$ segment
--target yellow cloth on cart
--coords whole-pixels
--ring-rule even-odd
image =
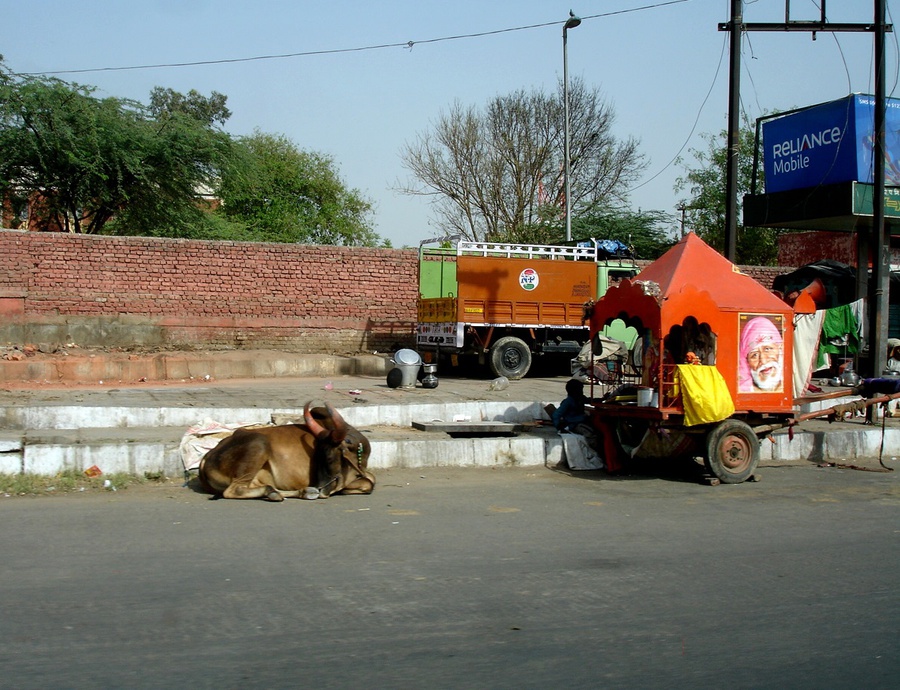
[[[676,366],[676,383],[681,393],[685,419],[685,426],[689,427],[700,424],[718,422],[730,417],[735,411],[734,403],[723,377],[715,366],[686,364]]]

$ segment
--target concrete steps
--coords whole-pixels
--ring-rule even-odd
[[[302,409],[234,408],[181,408],[89,407],[64,405],[10,408],[3,410],[7,430],[0,432],[0,472],[52,475],[65,470],[82,471],[96,464],[104,472],[137,474],[162,472],[168,476],[179,476],[184,470],[180,445],[187,429],[209,419],[224,424],[254,424],[302,418]],[[519,403],[471,402],[452,404],[396,405],[355,407],[338,409],[348,422],[365,432],[373,447],[369,465],[374,469],[393,467],[531,465],[558,462],[561,458],[561,442],[552,427],[534,427],[534,420],[542,416],[541,403],[528,402]],[[531,430],[514,437],[453,438],[446,434],[412,429],[412,420],[452,420],[455,415],[471,417],[474,413],[479,418],[527,424]]]
[[[273,380],[217,386],[92,388],[88,389],[53,389],[29,397],[7,390],[0,414],[0,472],[52,475],[64,470],[82,471],[96,464],[106,473],[161,473],[178,477],[183,471],[181,442],[186,430],[207,420],[234,426],[302,418],[302,405],[305,400],[330,399],[349,423],[366,432],[373,446],[372,469],[438,466],[555,465],[562,457],[562,444],[552,427],[535,427],[535,420],[547,420],[544,404],[557,401],[556,380],[524,379],[502,393],[489,390],[487,382],[446,379],[438,389],[393,390],[386,386],[380,372],[373,378],[334,378],[334,390],[322,388],[334,372],[346,369],[383,371],[385,358],[368,355],[353,363],[351,358],[328,358],[328,364],[303,356],[305,370],[322,366],[315,378]],[[761,443],[762,465],[819,462],[861,462],[900,456],[900,424],[892,418],[882,436],[881,427],[852,423],[805,422],[795,429],[792,441],[784,430]],[[451,438],[448,434],[414,430],[413,422],[451,422],[456,419],[523,424],[527,430],[511,437]],[[347,390],[363,388],[362,401],[348,395]]]
[[[82,471],[96,464],[106,473],[160,473],[178,477],[184,470],[180,445],[187,428],[209,419],[225,424],[254,424],[302,417],[302,409],[166,407],[153,409],[130,407],[41,406],[3,409],[7,423],[0,435],[0,472],[53,475],[65,470]],[[535,426],[535,420],[545,418],[541,402],[466,402],[443,404],[362,406],[339,409],[348,422],[365,432],[373,447],[370,463],[372,469],[453,466],[457,467],[509,465],[526,466],[554,465],[562,459],[562,443],[552,426]],[[887,461],[900,455],[900,428],[891,425],[882,432],[881,427],[847,423],[809,422],[795,429],[792,440],[784,430],[761,442],[761,465],[823,462],[858,463],[871,462],[881,456]],[[456,416],[524,424],[527,429],[515,436],[454,438],[443,432],[413,430],[412,421],[452,421]]]
[[[0,359],[0,383],[11,382],[97,384],[200,380],[263,379],[279,377],[331,377],[345,375],[384,376],[392,366],[387,355],[362,355],[339,357],[323,354],[298,354],[275,351],[230,351],[135,353],[93,352],[75,348],[70,351],[51,354],[35,353],[21,359]]]

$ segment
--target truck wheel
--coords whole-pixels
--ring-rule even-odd
[[[504,376],[511,380],[521,379],[529,371],[532,359],[529,347],[519,338],[508,336],[499,339],[490,349],[490,368],[495,376]]]
[[[737,484],[745,481],[754,473],[759,461],[759,440],[749,425],[742,421],[734,419],[727,419],[716,426],[707,434],[707,448],[705,463],[708,470],[724,484]]]

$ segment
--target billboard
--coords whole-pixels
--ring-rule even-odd
[[[771,193],[853,181],[873,184],[874,96],[855,94],[850,96],[769,120],[763,122],[763,149],[766,193]],[[900,99],[888,98],[886,102],[885,125],[885,185],[900,186]]]

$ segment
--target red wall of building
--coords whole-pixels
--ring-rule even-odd
[[[857,237],[854,232],[810,231],[797,233],[784,233],[779,238],[778,258],[779,264],[801,266],[828,258],[852,266],[857,266]],[[891,266],[900,265],[900,248],[893,246],[889,249]],[[872,265],[871,257],[868,258],[868,266]]]
[[[417,292],[417,251],[411,250],[356,248],[268,243],[219,242],[131,237],[108,237],[0,230],[0,343],[60,346],[183,349],[276,349],[290,352],[323,353],[385,352],[414,343]],[[741,267],[769,289],[775,276],[792,269]]]
[[[218,242],[150,238],[112,237],[0,231],[0,341],[71,343],[84,347],[121,346],[244,348],[269,348],[315,353],[387,350],[395,343],[412,343],[415,316],[417,255],[416,251],[266,243]]]
[[[856,254],[856,234],[847,232],[812,231],[810,232],[784,233],[778,237],[778,263],[784,265],[801,266],[825,259],[829,259],[853,266],[857,265]]]

